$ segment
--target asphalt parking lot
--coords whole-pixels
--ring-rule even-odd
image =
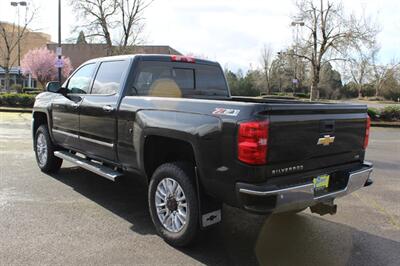
[[[224,221],[212,230],[203,233],[196,245],[190,248],[177,249],[170,246],[157,236],[151,222],[147,206],[147,191],[144,182],[125,178],[115,183],[97,176],[87,171],[65,163],[58,174],[51,176],[42,173],[36,165],[32,145],[30,129],[30,114],[0,113],[0,265],[64,265],[91,264],[102,265],[115,264],[124,265],[145,264],[158,265],[162,264],[183,265],[203,264],[216,265],[252,265],[258,263],[264,265],[399,265],[400,259],[400,129],[388,128],[373,128],[367,158],[374,163],[375,169],[373,173],[374,185],[337,200],[338,212],[335,216],[319,216],[306,211],[298,215],[264,216],[253,215],[227,206],[223,209]]]

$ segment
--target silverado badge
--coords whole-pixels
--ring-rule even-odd
[[[317,145],[320,145],[327,146],[333,143],[335,139],[335,137],[333,136],[328,135],[324,135],[324,136],[318,139]]]

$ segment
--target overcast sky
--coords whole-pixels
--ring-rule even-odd
[[[268,1],[264,0],[156,0],[145,13],[147,44],[169,45],[184,54],[191,53],[205,56],[235,70],[239,68],[246,70],[251,66],[257,66],[261,48],[265,44],[271,44],[275,52],[285,49],[293,39],[293,28],[289,27],[291,20],[290,16],[294,13],[294,0]],[[359,13],[363,10],[378,21],[382,28],[378,38],[382,48],[380,54],[380,61],[385,64],[395,57],[400,59],[400,18],[399,14],[400,6],[400,0],[352,0],[343,2],[347,11]],[[27,0],[39,8],[39,14],[32,28],[51,34],[53,41],[57,41],[57,0]],[[68,4],[68,0],[62,0],[63,6],[62,21],[62,38],[66,39],[79,35],[71,31],[75,22],[75,17]],[[0,0],[0,20],[5,20],[11,22],[16,21],[16,8],[12,7],[9,0]]]

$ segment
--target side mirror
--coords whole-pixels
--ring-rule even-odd
[[[52,82],[48,82],[46,86],[46,91],[55,93],[59,92],[60,88],[61,87],[59,82],[57,81],[50,81]]]

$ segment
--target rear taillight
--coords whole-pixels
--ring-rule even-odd
[[[366,122],[366,126],[365,135],[363,149],[366,149],[368,145],[369,141],[370,130],[371,122],[370,118],[368,115]]]
[[[269,121],[252,121],[250,122],[244,122],[239,124],[238,137],[238,159],[243,162],[249,164],[255,165],[259,165],[266,164],[267,160],[268,141],[269,129]]]
[[[174,62],[180,62],[195,63],[195,58],[187,56],[175,55],[171,55],[171,61]]]

